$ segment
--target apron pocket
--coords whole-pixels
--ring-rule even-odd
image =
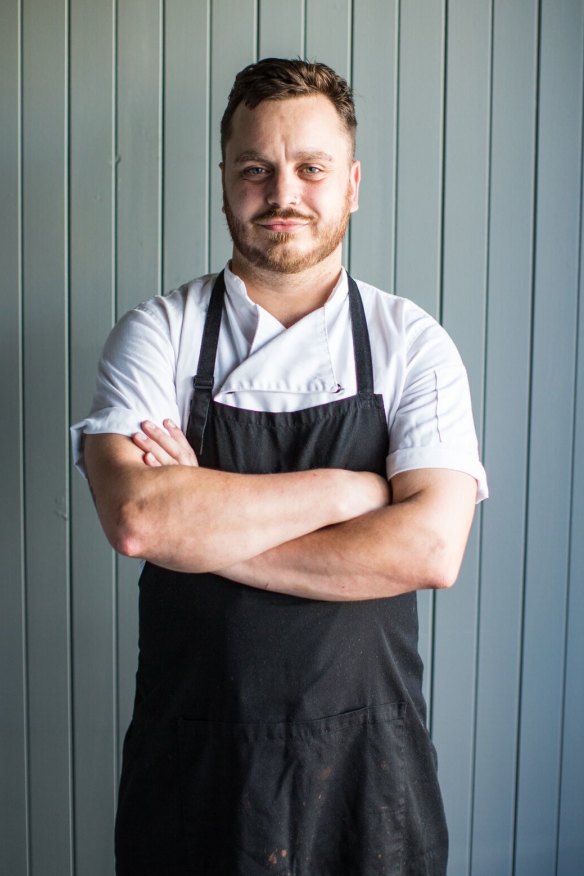
[[[263,724],[217,723],[186,719],[179,720],[179,746],[182,817],[192,873],[232,876],[260,876],[265,873],[286,876],[368,876],[400,872],[405,808],[404,727],[405,704],[393,703],[306,722]]]

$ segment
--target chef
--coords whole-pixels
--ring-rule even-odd
[[[487,495],[485,477],[478,455],[466,375],[458,353],[445,331],[415,304],[350,278],[341,265],[342,240],[359,198],[360,164],[355,158],[355,112],[349,85],[325,64],[266,58],[238,73],[221,123],[223,207],[233,242],[232,258],[219,274],[201,277],[163,298],[153,298],[123,317],[105,343],[91,415],[72,429],[78,464],[89,478],[104,531],[118,552],[146,560],[140,579],[140,647],[133,718],[125,740],[116,825],[117,876],[261,876],[372,876],[377,873],[446,874],[448,840],[433,748],[427,730],[417,638],[416,590],[449,588],[457,577],[476,503]]]

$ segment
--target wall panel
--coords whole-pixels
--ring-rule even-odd
[[[443,1],[430,4],[418,0],[400,4],[397,169],[396,265],[395,293],[412,299],[435,317],[440,313],[441,277],[443,121],[444,109],[446,13]]]
[[[294,57],[305,56],[305,0],[259,0],[259,40],[258,57]]]
[[[486,319],[485,314],[488,236],[491,55],[491,6],[481,0],[452,0],[448,5],[448,36],[446,44],[446,67],[442,268],[442,322],[459,348],[468,372],[477,429],[481,435],[482,427]],[[440,756],[440,772],[451,839],[450,871],[453,875],[469,873],[471,852],[476,670],[476,651],[478,638],[479,558],[479,515],[477,515],[457,585],[453,590],[436,598],[432,712],[432,731]]]
[[[71,3],[70,54],[70,306],[71,417],[74,422],[84,417],[95,386],[95,362],[114,318],[113,277],[114,86],[114,10],[112,0],[77,0]],[[117,702],[115,632],[116,580],[112,554],[99,525],[88,488],[75,472],[71,484],[72,545],[71,550],[73,649],[75,876],[100,876],[111,868],[115,795],[117,786]]]
[[[302,55],[323,60],[351,78],[358,111],[358,154],[363,164],[361,200],[345,251],[353,274],[382,288],[410,297],[443,320],[466,360],[492,496],[476,520],[458,585],[451,593],[420,594],[420,647],[426,667],[425,682],[451,834],[450,876],[574,876],[584,859],[581,736],[584,708],[581,680],[584,591],[582,475],[582,209],[583,0],[446,0],[432,4],[418,0],[175,0],[14,0],[5,4],[0,32],[1,95],[0,158],[4,197],[0,241],[3,305],[0,384],[6,422],[0,440],[4,460],[0,537],[3,577],[0,593],[0,719],[0,871],[16,876],[113,875],[113,823],[122,738],[131,714],[137,653],[137,562],[114,558],[97,522],[89,491],[68,460],[67,427],[89,409],[99,351],[112,322],[134,304],[226,263],[231,247],[221,207],[219,122],[235,72],[261,55]]]
[[[2,480],[2,500],[0,504],[0,554],[3,564],[2,585],[0,589],[0,704],[0,799],[0,873],[25,873],[27,863],[27,806],[28,802],[26,710],[27,698],[25,648],[25,605],[23,459],[23,420],[21,240],[20,228],[21,142],[20,116],[21,110],[21,28],[19,2],[5,5],[0,38],[0,165],[2,177],[4,208],[0,213],[0,297],[3,307],[3,317],[0,323],[0,397],[4,414],[0,436],[0,455],[5,462]]]
[[[557,867],[557,876],[569,876],[577,872],[582,863],[582,826],[584,822],[584,752],[581,743],[581,735],[584,724],[584,686],[582,682],[582,668],[584,664],[584,638],[581,632],[584,625],[584,541],[582,537],[582,522],[584,518],[584,460],[579,449],[584,447],[584,311],[582,294],[584,287],[583,262],[584,227],[581,197],[579,280],[579,301],[575,413],[573,453],[574,473],[571,498],[570,557],[567,611],[566,668],[563,695],[563,711],[561,780]]]
[[[32,870],[54,876],[73,873],[73,831],[71,801],[72,761],[69,558],[67,426],[68,422],[67,315],[67,184],[68,180],[67,103],[67,4],[61,0],[50,0],[41,7],[31,1],[23,3],[23,231],[24,427],[26,572],[30,810],[30,853]]]
[[[352,0],[306,0],[306,58],[311,59],[317,59],[327,64],[347,78],[351,78],[351,44]]]
[[[163,22],[160,3],[155,0],[121,0],[118,5],[116,39],[116,104],[117,108],[116,131],[117,200],[116,209],[116,316],[120,315],[141,301],[161,292],[161,169],[163,148],[161,79],[162,75]]]
[[[164,31],[164,120],[163,213],[163,293],[175,288],[185,282],[208,271],[208,211],[209,173],[219,171],[210,167],[209,157],[210,141],[209,69],[210,59],[209,35],[211,10],[209,2],[192,3],[187,0],[166,4]]]
[[[483,510],[477,670],[475,756],[473,802],[473,835],[471,872],[480,876],[510,876],[513,869],[515,783],[522,614],[526,515],[526,475],[528,455],[534,205],[535,140],[537,79],[538,3],[532,0],[514,4],[494,3],[490,159],[490,173],[484,457],[489,474],[491,497]]]
[[[537,176],[537,200],[528,508],[522,681],[516,839],[516,876],[543,876],[555,870],[559,798],[562,697],[564,673],[573,438],[578,281],[582,100],[577,90],[566,89],[566,82],[582,83],[582,7],[568,0],[559,4],[543,2],[541,24]]]
[[[399,3],[382,0],[373,3],[368,0],[354,0],[353,57],[353,86],[358,124],[357,133],[357,156],[361,162],[362,174],[359,196],[359,210],[351,220],[350,268],[354,276],[390,292],[394,291],[395,254],[394,243],[394,227],[396,204],[395,174],[397,145],[397,112]]]

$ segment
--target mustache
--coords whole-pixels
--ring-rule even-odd
[[[253,221],[257,223],[272,219],[287,220],[299,219],[298,220],[310,221],[312,217],[298,212],[289,208],[280,210],[272,209],[264,212],[256,216]]]

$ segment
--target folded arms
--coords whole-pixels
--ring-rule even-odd
[[[147,423],[132,439],[116,434],[88,435],[85,439],[86,465],[103,529],[114,548],[124,555],[141,557],[162,566],[185,572],[214,572],[250,586],[316,599],[351,600],[390,596],[418,589],[449,587],[457,577],[473,516],[477,481],[466,473],[444,469],[418,469],[397,474],[390,483],[371,473],[329,469],[266,475],[241,475],[200,468],[181,430],[166,420],[164,430]]]

